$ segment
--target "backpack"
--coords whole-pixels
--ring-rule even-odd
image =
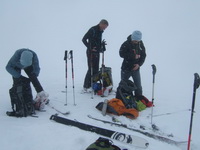
[[[122,150],[120,148],[115,145],[112,144],[114,143],[110,140],[105,138],[99,137],[96,141],[87,147],[86,150]]]
[[[98,95],[102,95],[104,93],[100,92],[102,88],[102,85],[104,90],[105,90],[107,86],[108,87],[113,85],[112,74],[112,69],[110,67],[106,67],[104,66],[102,67],[101,67],[98,73],[93,76],[93,88],[94,92],[98,94]],[[110,92],[113,90],[111,89],[108,91]]]
[[[113,108],[118,115],[123,115],[131,119],[135,119],[139,116],[139,112],[134,108],[129,108],[128,110],[120,99],[112,98],[114,99],[112,99],[108,101],[108,105]]]
[[[145,97],[146,96],[140,95],[142,96],[137,96],[137,99],[141,101],[146,107],[152,107],[153,105],[154,104]]]
[[[146,105],[140,100],[136,100],[137,108],[135,108],[139,111],[142,111],[146,109]]]
[[[137,104],[135,100],[135,98],[133,94],[133,91],[137,89],[134,83],[130,80],[121,80],[117,89],[116,96],[116,98],[122,100],[122,101],[124,104],[126,108],[133,108],[137,109]]]
[[[123,103],[120,99],[113,98],[114,99],[110,99],[108,102],[108,104],[106,112],[114,115],[123,115],[131,119],[134,119],[138,117],[139,116],[139,112],[136,109],[132,108],[127,109]],[[97,104],[96,109],[100,110],[101,112],[103,108],[103,102],[101,102]]]
[[[107,67],[103,66],[102,68],[101,66],[99,73],[101,74],[100,78],[101,76],[100,80],[101,79],[103,78],[103,82],[102,80],[103,83],[102,85],[104,86],[102,87],[107,87],[111,85],[113,85],[112,75],[112,71],[111,67]]]
[[[9,91],[11,102],[12,110],[14,111],[10,112],[7,112],[7,116],[25,117],[29,115],[31,115],[35,113],[35,109],[34,108],[32,92],[30,84],[30,82],[29,78],[23,77],[21,78],[21,82],[15,85],[15,83],[13,86]]]
[[[106,113],[114,114],[115,115],[119,115],[119,114],[114,108],[109,105],[107,105]],[[101,102],[96,105],[96,109],[99,109],[97,110],[102,111],[104,103],[105,102]]]

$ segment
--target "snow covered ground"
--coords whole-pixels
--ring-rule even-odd
[[[114,84],[115,90],[120,80],[120,69],[122,60],[118,53],[120,45],[125,41],[127,36],[137,29],[143,31],[143,41],[146,47],[147,53],[146,61],[141,69],[142,81],[144,95],[151,100],[152,92],[152,70],[151,65],[155,64],[157,68],[155,88],[155,102],[154,115],[171,112],[175,112],[173,114],[154,117],[153,121],[163,132],[172,133],[180,140],[187,141],[190,117],[190,111],[192,100],[193,81],[195,72],[199,73],[200,60],[199,62],[200,50],[199,40],[200,38],[200,9],[199,11],[200,1],[196,0],[154,0],[148,1],[142,0],[138,1],[134,0],[72,0],[19,0],[0,0],[0,16],[1,20],[0,27],[0,50],[1,54],[0,63],[0,74],[1,78],[0,87],[0,125],[1,141],[0,139],[1,150],[12,150],[16,149],[23,150],[34,150],[38,149],[43,150],[75,150],[83,150],[100,136],[96,134],[83,131],[76,128],[62,125],[49,120],[50,116],[56,113],[56,111],[47,106],[45,112],[37,112],[38,118],[29,117],[25,118],[17,118],[7,117],[5,112],[11,110],[9,94],[8,91],[12,84],[11,76],[6,72],[5,67],[8,61],[15,51],[20,48],[29,48],[33,50],[37,53],[40,60],[41,72],[39,78],[44,88],[50,95],[51,105],[64,112],[69,110],[71,113],[68,118],[74,119],[94,125],[139,136],[148,140],[150,144],[147,150],[186,150],[186,145],[178,147],[154,140],[137,133],[121,128],[112,126],[91,120],[86,116],[89,114],[96,117],[111,121],[111,116],[103,117],[99,111],[95,109],[95,106],[104,99],[96,96],[92,100],[88,94],[80,94],[82,89],[83,80],[86,72],[86,62],[85,47],[81,41],[83,36],[91,26],[96,25],[100,20],[104,18],[108,20],[110,24],[102,36],[108,43],[105,55],[105,65],[112,67]],[[64,107],[65,101],[65,94],[60,91],[65,90],[65,76],[64,51],[74,49],[75,85],[76,106],[73,105],[73,97],[70,66],[68,77],[68,105]],[[192,150],[200,150],[200,145],[199,127],[200,119],[200,95],[197,89],[196,102],[192,138]],[[116,117],[121,121],[132,126],[138,126],[141,124],[151,127],[150,118],[151,109],[145,109],[136,120],[130,120],[124,117]],[[115,144],[133,150],[139,150],[137,148],[114,141]],[[115,95],[111,95],[107,98],[111,99]],[[36,94],[33,88],[34,95]]]

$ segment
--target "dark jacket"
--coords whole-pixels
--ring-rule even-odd
[[[129,71],[133,70],[135,64],[140,64],[138,65],[142,66],[144,62],[146,57],[146,53],[144,45],[142,41],[141,41],[137,44],[133,44],[131,40],[131,36],[132,35],[128,36],[127,40],[122,44],[119,51],[120,57],[124,58],[121,68],[123,70]],[[140,58],[138,59],[136,59],[136,55],[140,55]]]
[[[20,63],[20,58],[23,51],[27,50],[33,53],[33,57],[32,64],[33,70],[32,74],[33,73],[37,76],[38,76],[40,71],[39,62],[37,55],[34,51],[27,49],[24,48],[22,49],[17,50],[14,54],[10,59],[8,62],[8,64],[6,66],[6,70],[15,78],[19,78],[21,75],[21,69],[24,69],[22,65]]]
[[[99,25],[98,25],[91,27],[88,31],[84,36],[82,40],[82,41],[87,48],[88,50],[92,50],[94,48],[98,51],[96,52],[100,52],[101,48],[102,35],[103,31],[101,31]]]

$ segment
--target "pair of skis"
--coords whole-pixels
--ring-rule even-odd
[[[69,54],[67,50],[65,50],[64,58],[65,62],[65,75],[66,83],[65,87],[66,91],[65,90],[66,96],[66,101],[65,105],[67,105],[68,101],[67,100],[67,80],[68,74],[67,76],[68,72],[68,65],[67,61],[68,59],[71,60],[71,67],[72,77],[72,81],[73,87],[72,85],[73,91],[73,99],[74,105],[76,105],[75,98],[75,93],[74,78],[74,72],[73,57],[73,50],[71,50],[70,49]]]

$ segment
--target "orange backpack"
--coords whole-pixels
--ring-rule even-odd
[[[123,103],[120,99],[112,98],[114,99],[112,99],[108,101],[108,105],[114,109],[118,114],[119,115],[123,115],[127,117],[132,119],[136,119],[139,115],[139,113],[136,109],[132,108],[127,109]]]

